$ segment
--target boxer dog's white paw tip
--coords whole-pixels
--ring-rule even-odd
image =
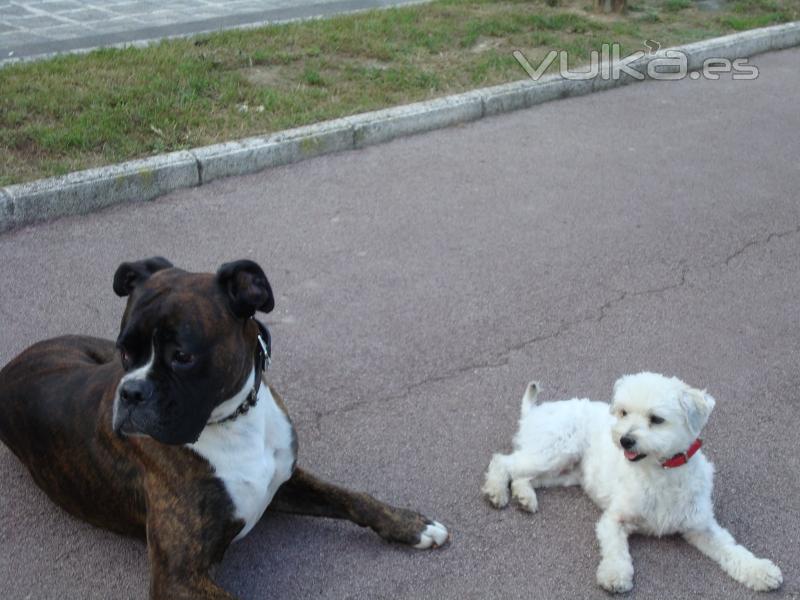
[[[441,547],[449,538],[449,534],[445,526],[435,520],[426,526],[425,530],[421,533],[419,542],[414,547],[418,549],[425,549]]]

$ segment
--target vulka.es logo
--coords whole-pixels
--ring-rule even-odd
[[[732,61],[726,58],[707,58],[699,70],[689,72],[689,58],[683,51],[670,49],[660,50],[661,44],[652,40],[647,40],[643,43],[649,52],[638,51],[622,58],[619,44],[602,44],[600,52],[591,51],[589,64],[578,70],[569,68],[569,54],[565,51],[551,50],[535,69],[520,50],[514,51],[513,55],[532,80],[539,80],[558,58],[559,74],[567,80],[608,79],[618,80],[624,75],[640,80],[647,78],[657,80],[680,80],[688,77],[695,80],[702,78],[713,80],[719,79],[721,74],[731,73],[732,80],[752,80],[758,78],[759,72],[757,67],[748,63],[747,58],[740,58]],[[646,57],[650,59],[636,62]]]

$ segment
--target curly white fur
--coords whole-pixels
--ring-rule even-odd
[[[482,491],[494,506],[500,508],[509,503],[509,492],[521,508],[534,513],[538,506],[535,487],[579,485],[605,511],[595,527],[602,557],[597,572],[598,585],[611,592],[624,592],[632,589],[634,571],[627,540],[632,532],[659,536],[678,533],[703,553],[717,562],[731,577],[756,591],[776,590],[782,583],[781,570],[769,560],[756,558],[715,521],[712,504],[713,466],[699,450],[685,465],[667,469],[661,465],[670,458],[687,450],[705,425],[716,401],[703,391],[692,388],[680,380],[652,373],[624,376],[615,383],[613,404],[580,399],[537,404],[538,383],[530,383],[523,397],[518,431],[514,439],[514,453],[493,455]]]

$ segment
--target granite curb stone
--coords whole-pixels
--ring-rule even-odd
[[[0,188],[0,200],[4,209],[0,212],[0,232],[22,225],[63,216],[83,214],[122,202],[151,200],[176,189],[199,185],[197,162],[193,154],[186,150],[113,165],[75,172],[64,176],[56,177]]]
[[[217,178],[255,172],[266,168],[288,164],[316,156],[354,148],[353,127],[350,119],[344,118],[288,130],[264,137],[255,137],[198,148],[192,151],[198,163],[200,180],[203,185]]]

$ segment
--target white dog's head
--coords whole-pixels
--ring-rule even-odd
[[[704,391],[692,388],[676,377],[669,378],[655,373],[644,372],[634,375],[622,376],[615,384],[611,412],[617,418],[612,433],[614,443],[620,447],[629,461],[636,462],[649,457],[660,464],[677,454],[685,452],[695,440],[706,423],[716,401]]]

